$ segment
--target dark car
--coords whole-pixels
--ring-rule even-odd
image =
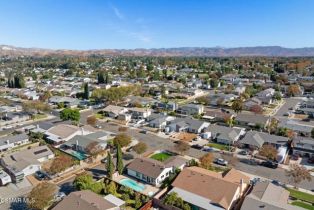
[[[145,134],[147,134],[147,131],[145,130],[141,130],[140,133]]]
[[[193,145],[190,147],[196,149],[201,150],[203,147],[197,144]]]
[[[45,179],[47,179],[47,176],[44,172],[40,171],[36,171],[34,175],[36,179],[39,179],[37,180],[41,181]]]
[[[123,154],[123,159],[126,160],[130,160],[134,159],[134,156],[131,154]]]
[[[270,161],[265,161],[261,163],[262,166],[270,168],[275,169],[278,167],[278,163]]]

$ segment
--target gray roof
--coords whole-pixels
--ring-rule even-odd
[[[258,148],[262,147],[265,142],[278,145],[286,145],[288,141],[288,139],[289,138],[275,135],[273,135],[263,132],[252,131],[248,131],[244,137],[240,142],[240,143],[258,147]]]
[[[177,118],[171,122],[171,124],[175,124],[181,127],[188,127],[192,129],[197,130],[205,123],[208,123],[203,121],[193,119],[188,117],[185,118]]]
[[[234,141],[235,139],[240,133],[242,129],[240,128],[229,127],[217,125],[212,124],[206,129],[212,133],[212,136],[215,136],[221,139],[230,140],[230,141]]]
[[[261,124],[265,125],[267,122],[269,118],[263,115],[257,114],[247,114],[241,113],[237,115],[235,119],[237,121],[249,123],[256,124]]]
[[[25,140],[29,138],[27,134],[24,133],[22,134],[17,135],[9,136],[0,137],[0,146],[7,144],[7,142],[11,143],[15,143],[20,141]]]
[[[41,163],[37,160],[44,157],[49,156],[55,154],[47,147],[49,146],[43,145],[45,146],[40,146],[25,150],[23,150],[5,155],[2,159],[2,160],[6,166],[6,167],[12,171],[17,172],[22,171],[22,170],[30,165],[35,165]]]
[[[277,186],[269,182],[258,182],[254,187],[251,193],[247,196],[246,197],[242,205],[241,210],[301,210],[302,208],[294,206],[288,204],[289,192],[282,187],[281,186]]]
[[[279,127],[282,127],[290,129],[295,131],[302,132],[310,133],[311,131],[314,127],[312,126],[311,126],[304,124],[299,123],[301,122],[292,121],[294,120],[290,120],[283,122],[279,123]]]
[[[78,145],[84,148],[88,145],[93,142],[98,142],[99,144],[104,143],[108,140],[107,137],[107,136],[111,134],[106,132],[100,131],[98,132],[93,133],[86,135],[76,135],[69,140],[64,143],[63,145],[65,145],[69,147],[73,147],[72,146],[77,144],[78,142]]]
[[[153,178],[157,178],[162,172],[166,167],[162,162],[153,159],[147,158],[135,158],[127,167],[127,169],[129,169],[133,171],[135,171],[150,177]]]

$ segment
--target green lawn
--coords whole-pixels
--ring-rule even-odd
[[[101,114],[97,113],[96,115],[95,113],[95,117],[98,119],[103,119],[105,117]]]
[[[215,143],[209,143],[208,146],[211,147],[222,150],[228,151],[229,150],[229,146],[227,145]]]
[[[163,162],[164,161],[170,157],[173,156],[167,153],[158,153],[153,155],[149,158],[153,159]]]
[[[302,200],[310,203],[314,203],[314,195],[307,193],[299,191],[295,189],[288,188],[287,190],[290,192],[290,196],[299,200]]]
[[[311,205],[300,201],[297,201],[290,203],[295,206],[299,206],[299,207],[310,210],[314,210],[314,206]]]

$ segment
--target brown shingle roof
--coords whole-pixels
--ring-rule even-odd
[[[83,190],[85,191],[79,191],[70,193],[70,194],[63,199],[60,203],[55,206],[52,210],[103,210],[112,209],[116,207],[114,204],[108,201],[95,193],[88,190]]]
[[[238,190],[239,184],[235,183],[235,179],[239,177],[239,183],[241,178],[246,179],[247,177],[242,174],[243,178],[239,176],[240,172],[231,171],[231,174],[223,176],[222,174],[206,170],[202,168],[196,167],[190,167],[184,169],[178,176],[173,183],[172,186],[182,189],[189,192],[203,197],[210,200],[214,203],[218,204],[223,207],[227,209],[229,208],[233,201],[233,199]]]
[[[160,174],[165,168],[165,165],[159,161],[153,159],[147,158],[137,158],[131,162],[126,168],[135,171],[136,171],[145,175],[153,178],[157,178]]]

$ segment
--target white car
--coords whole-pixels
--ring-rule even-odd
[[[219,165],[226,166],[228,165],[228,162],[225,160],[221,158],[216,158],[214,162],[215,163]]]

